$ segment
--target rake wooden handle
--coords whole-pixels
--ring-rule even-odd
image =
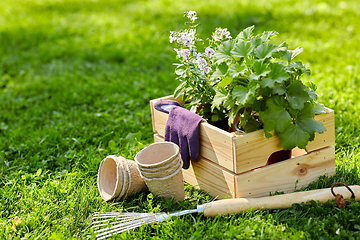
[[[283,209],[291,207],[293,203],[299,203],[306,202],[312,200],[319,201],[323,203],[329,201],[327,200],[335,199],[331,192],[331,188],[325,188],[327,189],[312,190],[310,191],[298,192],[287,194],[258,198],[240,198],[220,200],[209,203],[203,205],[204,209],[204,216],[209,217],[218,216],[216,215],[225,214],[223,215],[240,213],[246,211],[251,208],[252,210],[265,209]],[[346,187],[335,187],[334,190],[335,194],[339,194],[343,195],[344,199],[350,198],[352,194],[350,192]],[[352,185],[354,186],[349,186],[354,193],[356,201],[360,201],[360,186],[356,185]]]

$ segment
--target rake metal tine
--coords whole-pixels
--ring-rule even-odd
[[[144,217],[150,215],[156,215],[153,213],[108,213],[97,215],[97,213],[95,213],[93,217],[93,219],[104,218],[108,218],[117,217],[131,217],[135,216],[137,217],[139,216]]]
[[[103,231],[111,230],[119,228],[127,228],[127,227],[132,225],[133,224],[138,224],[139,222],[140,226],[142,224],[147,224],[149,222],[153,222],[156,221],[155,217],[153,221],[152,220],[152,218],[147,218],[149,219],[144,218],[146,219],[140,219],[133,221],[129,222],[117,223],[118,222],[114,223],[117,224],[110,227],[105,228],[94,231],[96,233],[105,232]]]
[[[141,226],[141,224],[136,224],[138,225],[134,225],[128,228],[119,230],[113,230],[113,232],[109,233],[111,232],[107,232],[106,235],[101,235],[103,236],[96,235],[97,239],[99,240],[107,238],[117,234],[123,233],[124,232],[135,228]]]
[[[134,221],[130,221],[119,223],[115,224],[117,225],[109,226],[109,227],[97,230],[94,232],[103,232],[105,231],[114,229],[119,228],[126,228],[134,224],[144,224],[144,225],[148,223],[149,222],[153,222],[157,220],[154,218],[145,218],[143,219],[139,219]]]
[[[115,232],[120,233],[143,225],[142,223],[138,222],[134,223],[130,224],[132,225],[117,227],[113,229],[103,229],[106,231],[100,232],[93,232],[97,234],[96,237],[106,236],[104,235],[109,236],[109,234],[111,235]]]
[[[112,225],[116,224],[118,225],[122,224],[126,225],[126,223],[131,221],[133,222],[137,220],[141,220],[143,221],[148,217],[152,216],[154,214],[152,214],[149,216],[147,216],[143,217],[136,214],[131,214],[135,216],[122,216],[116,217],[113,222],[112,220],[111,222],[112,218],[110,218],[102,220],[95,221],[91,224],[94,226],[90,227],[94,229],[104,226]],[[103,219],[102,217],[101,219]]]
[[[104,219],[102,220],[97,220],[93,222],[93,224],[98,223],[106,222],[110,222],[113,218],[110,218],[110,217],[106,219],[102,218],[95,218],[96,219]],[[118,217],[114,220],[117,221],[125,221],[134,219],[133,217],[129,217],[123,216],[125,217]],[[94,217],[93,219],[94,221]]]
[[[124,219],[120,221],[109,222],[109,220],[106,220],[98,221],[91,223],[94,225],[90,228],[98,228],[104,226],[108,226],[109,224],[112,225],[116,224],[125,223],[129,221]]]
[[[148,224],[155,222],[156,222],[156,219],[152,219],[152,221],[149,221],[145,223],[141,221],[134,222],[126,226],[122,226],[118,228],[113,229],[109,231],[107,231],[97,235],[96,236],[99,240],[102,239],[109,237],[115,234],[121,233],[125,231],[130,230],[143,225]]]

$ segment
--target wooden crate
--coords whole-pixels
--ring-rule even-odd
[[[216,127],[208,123],[204,122],[200,124],[199,132],[200,136],[200,150],[201,160],[196,163],[193,162],[188,170],[183,170],[184,180],[189,183],[206,191],[211,195],[221,198],[249,197],[250,196],[255,197],[266,196],[271,192],[279,191],[290,192],[296,189],[307,185],[325,173],[331,175],[335,174],[335,149],[331,146],[335,143],[334,114],[333,110],[329,109],[327,113],[318,115],[315,118],[323,123],[327,130],[322,134],[315,134],[315,139],[307,145],[305,150],[296,149],[292,151],[293,158],[269,166],[265,166],[270,155],[282,149],[280,145],[280,140],[277,136],[267,139],[264,135],[263,129],[250,133],[230,133]],[[152,121],[155,141],[163,141],[168,114],[158,111],[153,107],[154,103],[160,99],[156,99],[150,101],[152,116]],[[171,96],[160,98],[163,100],[174,100]],[[181,102],[178,98],[177,101]]]

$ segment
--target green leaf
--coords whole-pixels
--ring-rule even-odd
[[[304,73],[304,74],[309,75],[310,75],[310,69],[306,68],[304,64],[301,62],[291,62],[290,64],[289,62],[288,68],[287,66],[288,72],[293,73],[297,73],[295,74],[300,75]]]
[[[264,59],[270,58],[273,53],[277,51],[278,46],[273,44],[267,43],[263,43],[256,47],[254,51],[256,57],[263,60]]]
[[[304,150],[309,141],[310,135],[299,127],[293,124],[291,124],[282,132],[277,134],[281,139],[281,145],[285,150],[289,150],[292,149],[297,146],[298,147]]]
[[[327,108],[322,104],[315,102],[314,104],[313,102],[313,107],[315,114],[327,113]]]
[[[273,88],[274,86],[274,81],[272,79],[268,78],[265,78],[261,80],[261,83],[260,83],[263,88],[267,87],[269,88]]]
[[[271,40],[271,38],[279,34],[277,33],[279,32],[273,31],[267,31],[263,32],[261,37],[260,37],[262,41],[267,42]]]
[[[299,80],[295,80],[289,85],[287,89],[286,98],[292,108],[297,109],[302,109],[304,105],[310,98],[308,93],[306,90],[306,86]]]
[[[267,64],[260,60],[258,60],[254,62],[253,67],[254,73],[249,76],[251,80],[258,79],[263,76],[266,76],[270,71],[270,70]]]
[[[216,93],[213,100],[211,110],[214,111],[215,107],[219,109],[221,104],[223,103],[223,101],[227,99],[227,93],[225,89],[221,88],[217,88],[216,91]]]
[[[231,54],[231,50],[233,49],[235,42],[234,40],[230,40],[223,42],[218,48],[215,52],[214,55],[216,63],[217,64],[219,64],[225,61],[229,58],[230,58]]]
[[[228,117],[228,125],[230,126],[234,123],[234,119],[235,119],[238,113],[241,108],[241,106],[235,106],[237,107],[232,107],[228,115],[229,119]]]
[[[176,89],[175,88],[174,94],[174,98],[176,98],[181,95],[182,95],[183,91],[184,93],[184,89],[186,82],[185,80],[184,82],[180,83]]]
[[[322,133],[327,130],[326,129],[322,123],[317,121],[313,118],[304,118],[302,117],[295,120],[295,124],[301,128],[301,129],[310,134],[312,134],[315,132]]]
[[[239,40],[234,46],[233,50],[231,52],[232,56],[237,57],[243,58],[248,56],[253,51],[253,47],[251,45],[249,41],[247,41]]]
[[[256,99],[253,104],[252,106],[252,110],[256,111],[257,112],[265,111],[267,107],[266,106],[266,100],[262,98],[260,99]]]
[[[239,120],[238,127],[240,128],[244,128],[246,124],[248,119],[250,118],[250,115],[246,110],[245,108],[244,111],[241,113],[239,113]]]
[[[224,100],[223,104],[224,108],[228,109],[228,110],[232,109],[235,105],[236,102],[234,98],[233,99],[231,95],[227,97],[228,98]]]
[[[241,106],[243,106],[247,104],[251,104],[253,103],[255,99],[254,90],[253,88],[249,89],[245,87],[238,85],[233,89],[232,94],[234,96]]]
[[[224,87],[231,83],[233,80],[233,78],[229,76],[225,77],[218,85],[221,87]]]
[[[283,95],[286,93],[286,89],[283,85],[276,82],[274,83],[273,92],[274,94]]]
[[[260,112],[259,115],[260,119],[263,123],[263,128],[265,136],[265,137],[270,138],[274,135],[271,134],[271,131],[273,131],[275,127],[275,121],[271,120],[272,119],[267,119],[265,114],[263,113],[265,112]]]
[[[284,58],[289,62],[290,62],[297,56],[301,53],[302,53],[304,49],[302,48],[298,48],[300,47],[296,48],[295,50],[286,50],[288,51],[284,54]]]
[[[272,54],[272,57],[275,58],[279,58],[283,57],[287,50],[288,46],[289,45],[285,42],[282,43],[278,46],[277,51]]]
[[[214,73],[212,74],[211,79],[211,80],[225,76],[228,70],[228,67],[226,63],[224,62],[217,66],[217,67]]]
[[[279,96],[274,96],[276,97],[269,98],[267,101],[267,106],[268,108],[262,115],[264,123],[268,121],[269,120],[274,122],[274,128],[276,132],[282,132],[291,124],[292,120],[291,116],[285,108],[286,107],[286,103],[284,99],[283,98]]]
[[[241,74],[245,74],[245,66],[243,65],[238,64],[240,63],[234,63],[236,64],[232,64],[229,69],[229,73],[230,77],[234,78],[239,76]]]
[[[265,78],[261,80],[261,83],[260,83],[263,88],[267,87],[269,88],[273,88],[274,86],[274,81],[272,79],[268,78]]]
[[[211,117],[211,121],[215,122],[221,119],[220,118],[218,115],[212,115]]]
[[[310,98],[314,100],[317,100],[317,95],[314,90],[308,88],[307,91]]]
[[[303,108],[298,115],[295,121],[295,124],[300,127],[305,131],[311,134],[315,132],[319,133],[323,133],[326,129],[322,123],[315,120],[314,118],[315,114],[315,110],[313,108],[311,103],[306,103]]]
[[[250,43],[253,49],[257,48],[259,45],[263,43],[263,41],[259,38],[251,38],[250,41]]]
[[[212,80],[223,77],[225,76],[228,69],[228,66],[224,62],[222,63],[216,67],[216,68],[215,72],[211,75],[210,79]]]
[[[235,38],[237,39],[246,41],[247,40],[251,39],[252,35],[253,37],[253,33],[255,26],[253,25],[249,27],[248,27],[239,33],[237,37]]]
[[[287,74],[286,70],[285,70],[283,65],[276,63],[271,63],[270,66],[271,72],[269,73],[269,77],[276,82],[281,83],[286,80],[290,78],[289,74]]]
[[[245,125],[244,128],[245,132],[247,133],[252,132],[258,130],[259,130],[260,126],[260,122],[256,121],[256,120],[252,114],[248,120],[247,120]]]
[[[306,82],[305,85],[311,89],[315,91],[317,90],[317,87],[315,83],[311,82]]]

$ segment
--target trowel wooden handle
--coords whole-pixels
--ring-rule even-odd
[[[255,210],[264,208],[265,209],[282,209],[291,207],[293,203],[299,203],[306,202],[312,200],[319,201],[323,203],[329,201],[327,200],[335,199],[331,192],[331,188],[324,189],[314,190],[273,196],[258,198],[240,198],[220,200],[209,203],[203,205],[204,209],[204,216],[209,217],[215,216],[221,214],[234,214],[243,212],[249,209]],[[343,195],[344,199],[349,199],[352,195],[349,190],[344,187],[335,187],[334,190],[335,194],[339,194]],[[349,186],[354,193],[356,201],[360,201],[360,186],[356,185],[352,185],[354,186]]]

